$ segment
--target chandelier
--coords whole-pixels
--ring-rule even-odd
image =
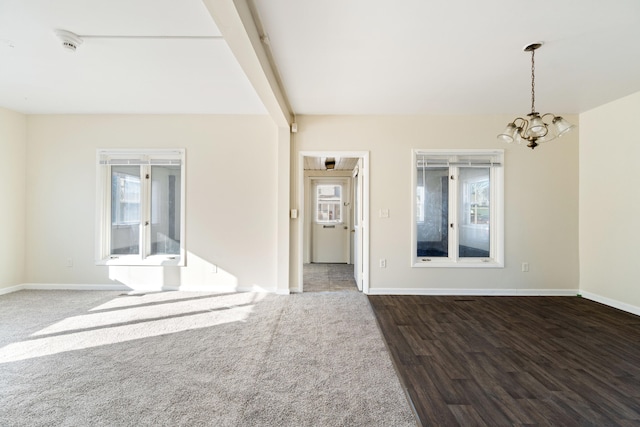
[[[531,113],[527,114],[527,119],[518,117],[508,124],[504,130],[496,137],[503,142],[510,143],[514,141],[520,144],[525,141],[528,142],[527,146],[533,149],[541,143],[552,140],[565,134],[575,127],[560,116],[549,113],[541,115],[535,111],[535,61],[534,59],[535,51],[542,46],[542,43],[533,43],[524,48],[524,52],[531,52]],[[544,118],[548,118],[546,122]]]

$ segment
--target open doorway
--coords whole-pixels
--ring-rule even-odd
[[[298,196],[300,212],[298,235],[298,291],[331,290],[345,290],[355,285],[354,289],[368,293],[368,152],[300,152],[298,165]]]

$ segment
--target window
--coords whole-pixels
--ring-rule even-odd
[[[342,223],[342,213],[341,209],[342,203],[342,186],[335,184],[318,184],[316,187],[316,198],[317,202],[316,213],[316,223]]]
[[[98,150],[97,244],[96,259],[98,264],[111,265],[184,265],[184,150]]]
[[[417,267],[502,267],[504,263],[503,238],[503,150],[450,151],[430,150],[413,150],[413,179],[412,238],[412,266]]]

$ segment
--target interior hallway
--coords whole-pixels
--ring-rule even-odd
[[[358,291],[356,283],[353,276],[354,270],[354,266],[350,264],[311,263],[313,264],[304,264],[303,273],[303,292],[315,292]]]

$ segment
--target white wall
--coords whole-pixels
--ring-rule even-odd
[[[581,288],[587,295],[617,306],[632,305],[640,315],[640,274],[635,266],[640,254],[640,229],[638,225],[640,210],[639,172],[640,146],[636,124],[640,110],[640,92],[580,114],[580,280]]]
[[[542,293],[551,294],[565,290],[577,292],[579,286],[578,243],[578,132],[573,132],[560,139],[531,150],[523,146],[501,144],[495,137],[513,117],[502,116],[297,116],[298,128],[295,145],[296,151],[355,151],[370,151],[371,268],[370,273],[371,292],[432,292],[440,289],[450,293],[494,291],[498,293]],[[411,268],[411,169],[411,152],[412,148],[464,149],[505,148],[505,269]],[[292,259],[297,251],[297,224],[292,222]],[[379,209],[389,209],[390,218],[379,218]],[[529,273],[520,272],[522,261],[531,264]],[[377,265],[380,258],[387,259],[387,268],[381,269]],[[578,124],[578,117],[566,116],[573,124]],[[293,208],[301,208],[301,203],[295,199]],[[298,283],[292,283],[290,287],[294,290]]]
[[[277,167],[277,130],[268,116],[187,116],[35,115],[28,117],[27,228],[27,282],[50,284],[123,284],[136,288],[157,286],[192,288],[212,287],[219,290],[262,288],[275,290],[277,271]],[[94,265],[96,148],[186,148],[186,231],[187,267],[107,267]],[[68,258],[73,259],[73,267],[66,266]]]
[[[24,281],[25,269],[25,238],[26,194],[26,156],[27,120],[25,115],[0,108],[0,151],[2,155],[2,165],[0,169],[0,197],[1,201],[0,208],[0,289],[19,285]]]

